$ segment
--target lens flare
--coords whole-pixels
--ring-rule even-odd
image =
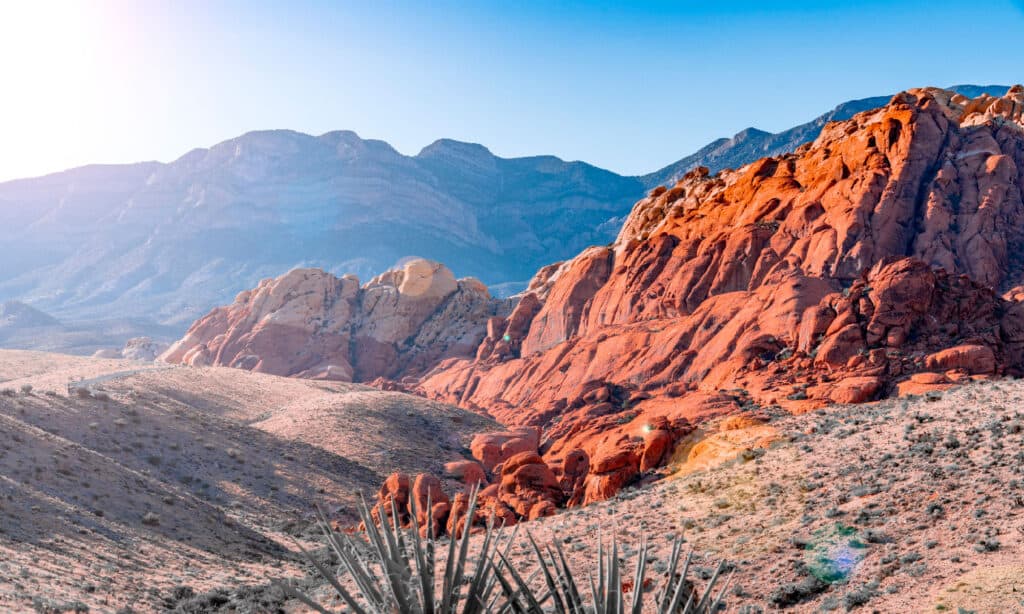
[[[844,581],[853,573],[866,554],[867,546],[856,538],[856,529],[839,524],[823,528],[814,533],[814,540],[808,544],[805,554],[805,562],[811,574],[823,582],[832,583]]]

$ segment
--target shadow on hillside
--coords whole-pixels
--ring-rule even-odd
[[[204,412],[170,407],[159,398],[131,402],[46,396],[0,398],[0,476],[0,527],[4,538],[46,545],[56,530],[69,540],[87,542],[101,537],[128,546],[136,537],[174,540],[219,557],[259,558],[283,553],[283,548],[255,531],[230,520],[224,510],[229,508],[262,521],[272,518],[304,518],[316,503],[338,506],[351,515],[355,493],[375,488],[383,477],[356,462],[307,444],[287,440]],[[61,522],[77,528],[72,531],[59,531]]]

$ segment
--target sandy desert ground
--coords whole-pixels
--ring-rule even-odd
[[[885,400],[871,404],[837,406],[797,416],[762,408],[707,424],[693,442],[679,450],[670,474],[650,486],[623,491],[613,500],[570,510],[521,526],[513,551],[520,572],[534,571],[533,554],[522,532],[529,531],[541,542],[559,540],[583,579],[595,568],[596,538],[619,541],[625,570],[631,573],[642,535],[648,537],[653,588],[662,586],[673,539],[680,535],[694,552],[695,580],[699,588],[721,561],[733,573],[723,611],[750,614],[757,612],[944,612],[990,614],[1024,612],[1024,381],[975,382],[941,394]],[[317,593],[326,604],[331,593],[322,583]]]
[[[286,379],[234,370],[158,366],[26,352],[0,351],[0,590],[0,610],[16,611],[85,605],[92,611],[152,611],[176,606],[181,611],[304,611],[266,586],[270,578],[293,577],[329,604],[330,593],[297,557],[292,536],[314,548],[319,544],[311,520],[312,505],[321,504],[340,525],[350,524],[357,491],[371,493],[389,471],[441,473],[441,463],[464,456],[470,434],[497,426],[485,418],[418,398],[354,385]],[[642,534],[647,536],[653,561],[650,577],[659,585],[673,537],[681,535],[694,551],[698,585],[721,560],[734,572],[727,598],[727,612],[1024,612],[1024,381],[979,382],[942,393],[830,408],[798,416],[760,407],[706,424],[653,484],[624,491],[614,499],[520,526],[542,540],[561,540],[581,575],[592,569],[597,535],[618,540],[630,569]],[[90,399],[67,394],[68,379],[99,380]],[[533,568],[523,535],[513,551],[523,572]]]
[[[795,417],[763,409],[708,425],[699,441],[678,451],[673,474],[650,487],[625,491],[612,501],[570,510],[527,526],[537,538],[562,541],[581,573],[593,568],[594,537],[600,533],[625,545],[629,571],[642,534],[649,538],[657,587],[675,535],[682,535],[694,552],[698,577],[707,578],[720,560],[735,574],[726,600],[728,612],[959,612],[994,614],[1024,612],[1024,381],[978,382],[940,395],[884,400],[873,404],[837,406]]]
[[[129,607],[138,612],[164,609],[175,592],[265,584],[267,578],[301,574],[291,537],[309,536],[316,504],[340,522],[351,521],[359,492],[372,496],[384,478],[393,471],[442,473],[442,463],[468,455],[464,447],[473,433],[497,427],[489,419],[417,397],[360,386],[280,378],[224,368],[197,369],[19,351],[0,351],[0,611],[11,612],[81,607],[100,613]],[[84,379],[92,395],[68,394],[68,381]]]

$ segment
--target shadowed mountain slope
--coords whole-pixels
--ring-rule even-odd
[[[128,605],[139,611],[158,611],[177,586],[187,585],[199,591],[225,584],[259,583],[267,574],[294,575],[299,571],[291,538],[307,539],[317,505],[344,523],[354,520],[359,493],[372,494],[385,476],[394,471],[439,473],[446,462],[460,460],[472,434],[498,426],[487,418],[422,398],[355,385],[282,378],[233,369],[168,367],[54,354],[2,350],[0,354],[0,612],[33,611],[33,597],[53,612],[58,604],[79,600],[95,611],[113,611]],[[68,392],[68,380],[89,393]]]

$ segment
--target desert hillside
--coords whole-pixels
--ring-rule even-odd
[[[727,417],[707,421],[674,451],[666,478],[652,485],[625,489],[606,501],[564,510],[525,525],[497,530],[514,568],[544,592],[530,538],[541,544],[559,543],[578,581],[597,573],[598,542],[617,542],[629,599],[635,588],[631,576],[643,539],[647,539],[646,608],[654,611],[654,587],[664,586],[674,539],[694,555],[688,576],[700,592],[720,564],[727,579],[722,611],[741,614],[843,612],[966,612],[996,614],[1024,611],[1024,415],[1019,406],[1024,384],[1018,380],[973,383],[948,390],[854,405],[845,404],[797,415],[769,407],[752,407]],[[302,611],[304,606],[288,599],[266,582],[241,592],[229,585],[179,602],[181,606],[218,603],[222,610]],[[332,587],[315,574],[298,580],[303,592],[324,604],[337,604]],[[481,547],[482,534],[470,538],[471,552]],[[338,577],[352,588],[351,578],[339,567]],[[446,542],[438,549],[443,567]]]
[[[351,522],[359,492],[372,496],[386,475],[395,471],[440,473],[444,462],[462,460],[471,435],[498,425],[474,414],[398,392],[385,392],[359,385],[287,379],[233,369],[175,367],[17,351],[0,351],[0,579],[0,611],[17,611],[78,601],[97,611],[111,611],[126,605],[145,612],[161,608],[176,586],[187,585],[198,591],[224,585],[260,584],[268,574],[297,574],[289,535],[303,538],[317,505],[340,522]],[[68,392],[68,381],[90,393]]]
[[[735,572],[726,601],[726,612],[938,612],[1001,614],[1024,611],[1024,409],[1024,381],[1008,380],[970,384],[942,393],[889,399],[864,405],[838,405],[798,416],[759,407],[706,425],[677,450],[671,464],[672,475],[654,486],[623,491],[608,501],[569,510],[530,524],[527,529],[541,541],[560,540],[580,573],[595,569],[595,537],[617,538],[625,547],[626,570],[631,569],[642,534],[648,537],[653,557],[651,576],[659,586],[674,536],[682,536],[694,551],[698,584],[722,561]],[[524,542],[521,552],[525,560],[530,552]]]

